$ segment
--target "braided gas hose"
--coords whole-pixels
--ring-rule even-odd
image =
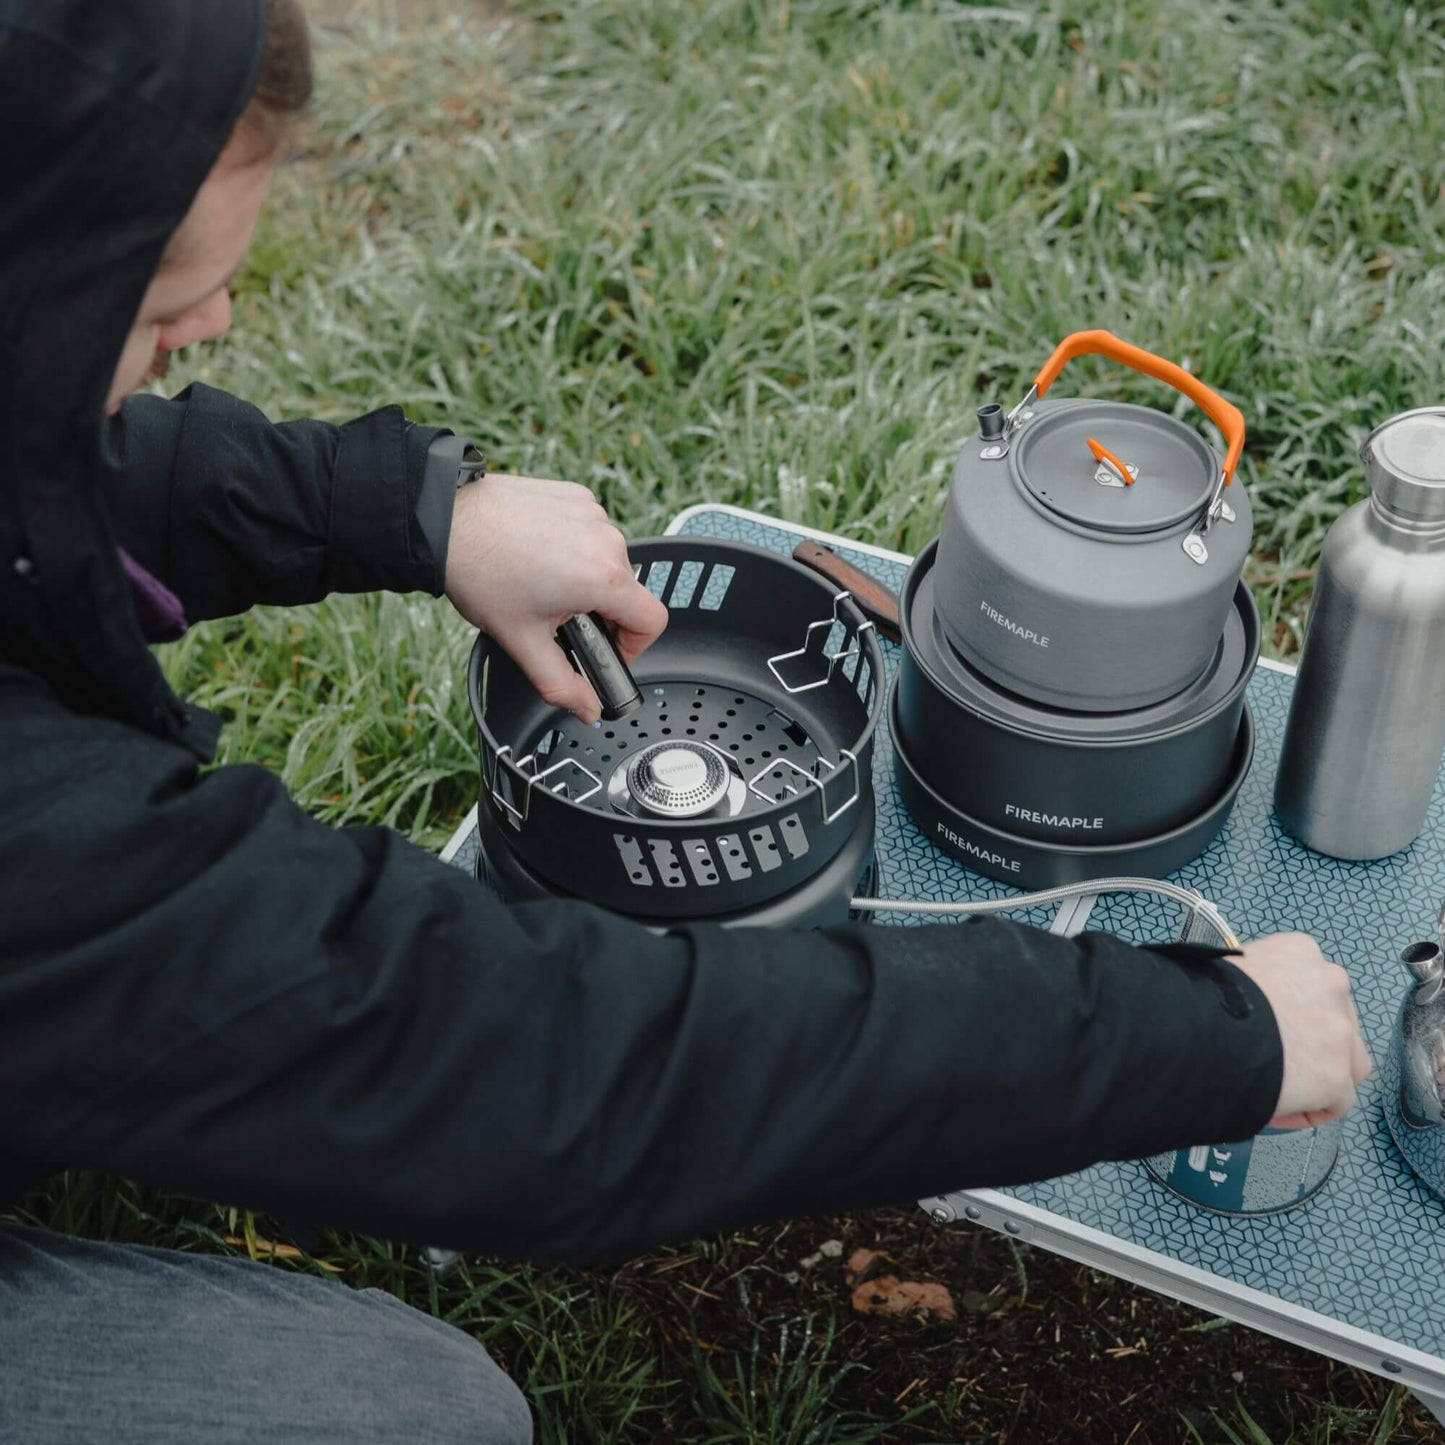
[[[852,899],[852,908],[861,911],[904,913],[927,916],[984,915],[1008,912],[1109,893],[1147,893],[1166,898],[1183,906],[1190,916],[1185,938],[1194,942],[1209,934],[1214,935],[1226,948],[1237,949],[1242,945],[1215,904],[1195,891],[1162,881],[1143,878],[1115,877],[1099,879],[1001,899],[958,902],[929,902],[860,897]]]

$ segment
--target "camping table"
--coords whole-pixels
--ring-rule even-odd
[[[977,1223],[1407,1385],[1438,1418],[1445,1422],[1445,1205],[1415,1180],[1392,1143],[1372,1079],[1345,1124],[1339,1163],[1317,1196],[1292,1211],[1269,1217],[1216,1216],[1179,1199],[1152,1181],[1140,1163],[1109,1163],[1042,1183],[1003,1190],[966,1190],[920,1201],[936,1221]],[[1387,1047],[1406,980],[1394,958],[1405,942],[1431,937],[1445,886],[1445,788],[1437,789],[1426,831],[1411,850],[1382,861],[1355,865],[1311,854],[1284,835],[1270,815],[1273,778],[1293,681],[1291,668],[1263,661],[1249,688],[1259,736],[1255,762],[1226,829],[1206,853],[1172,878],[1214,900],[1241,938],[1296,928],[1316,935],[1328,956],[1349,966],[1362,1028],[1377,1059]],[[971,872],[933,847],[906,815],[893,782],[885,716],[875,750],[878,897],[940,901],[1005,897],[1013,890]],[[897,591],[909,563],[906,557],[731,507],[704,505],[679,514],[667,531],[750,543],[787,555],[803,537],[821,540]],[[1066,934],[1099,927],[1141,943],[1177,936],[1177,918],[1151,899],[1105,894],[1092,907],[1072,905],[1016,915]],[[475,867],[477,845],[474,813],[450,841],[442,857],[462,868]],[[917,916],[881,914],[879,921],[919,926]],[[891,675],[900,649],[880,638]]]

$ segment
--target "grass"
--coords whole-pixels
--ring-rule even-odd
[[[310,146],[287,171],[238,285],[235,337],[177,367],[283,414],[342,418],[387,402],[477,435],[498,467],[589,482],[629,533],[643,536],[698,499],[734,502],[910,551],[933,535],[953,456],[977,404],[1015,398],[1062,334],[1100,324],[1188,366],[1239,404],[1250,428],[1243,472],[1257,511],[1253,579],[1275,653],[1294,653],[1324,530],[1362,488],[1354,451],[1368,428],[1396,410],[1445,398],[1445,124],[1436,100],[1445,70],[1445,19],[1398,3],[1089,0],[1011,7],[850,0],[585,0],[514,4],[504,18],[459,4],[452,19],[407,27],[393,4],[361,2],[321,43],[322,84]],[[774,1247],[760,1237],[712,1241],[608,1275],[508,1269],[479,1260],[439,1285],[404,1247],[330,1236],[323,1260],[352,1280],[386,1286],[489,1340],[529,1390],[543,1440],[840,1441],[1033,1437],[1023,1397],[1000,1414],[965,1377],[936,1372],[899,1402],[869,1389],[884,1362],[860,1344],[841,1289],[781,1292],[727,1351],[702,1349],[699,1319],[661,1278],[757,1280]],[[176,683],[230,717],[224,758],[275,767],[307,808],[332,821],[388,821],[435,847],[475,799],[476,765],[462,683],[466,630],[442,603],[385,596],[201,627],[167,652]],[[1137,1439],[1347,1441],[1421,1439],[1401,1392],[1333,1368],[1313,1376],[1315,1395],[1265,1375],[1182,1416],[1161,1405]],[[266,1221],[77,1174],[56,1179],[26,1205],[30,1217],[105,1237],[265,1254]],[[1190,411],[1154,383],[1117,369],[1079,362],[1060,386]],[[984,1291],[1014,1321],[1056,1306],[1018,1289],[1013,1258],[970,1257]],[[1123,1406],[1087,1439],[1134,1422]],[[1179,1310],[1156,1328],[1184,1332],[1195,1317]],[[885,1337],[882,1354],[912,1349],[907,1334]]]

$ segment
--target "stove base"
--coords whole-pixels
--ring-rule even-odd
[[[701,916],[685,920],[661,920],[634,914],[621,915],[661,932],[684,923],[709,923],[730,927],[815,928],[835,926],[865,917],[851,911],[851,898],[870,894],[874,867],[875,806],[871,792],[855,805],[866,810],[846,844],[825,868],[794,890],[761,904],[734,912]],[[478,810],[479,845],[477,867],[478,880],[508,902],[518,903],[575,897],[543,879],[511,850],[486,806]]]

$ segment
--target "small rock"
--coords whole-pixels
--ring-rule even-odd
[[[917,1315],[936,1318],[941,1321],[953,1321],[956,1317],[956,1309],[949,1292],[944,1286],[935,1282],[903,1281],[891,1273],[855,1286],[851,1301],[854,1310],[862,1314]]]
[[[821,1262],[823,1257],[820,1252],[816,1252],[803,1258],[799,1262],[801,1267],[805,1269],[811,1269]]]
[[[881,1269],[883,1261],[892,1259],[886,1252],[862,1247],[855,1249],[848,1259],[845,1274],[846,1283],[850,1286],[867,1277],[870,1272],[877,1268]]]
[[[801,1275],[795,1271],[787,1271],[782,1276],[786,1282],[792,1285],[797,1285],[801,1280]]]
[[[1237,1371],[1232,1372],[1232,1379],[1237,1383],[1243,1383],[1245,1377],[1244,1376],[1243,1372]]]
[[[822,1242],[818,1248],[818,1252],[823,1258],[836,1259],[842,1256],[844,1246],[841,1240],[831,1239]]]

